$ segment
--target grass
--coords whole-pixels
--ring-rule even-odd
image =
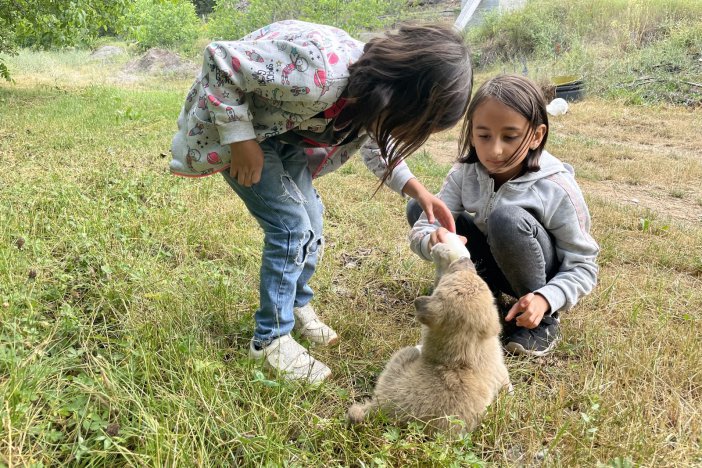
[[[702,386],[699,311],[702,306],[702,214],[700,112],[677,107],[636,107],[592,97],[572,105],[569,114],[553,119],[550,151],[575,166],[593,216],[593,235],[601,244],[599,287],[563,318],[564,339],[552,357],[530,360],[508,358],[515,393],[498,397],[475,432],[460,440],[424,437],[419,426],[399,429],[381,419],[353,428],[346,427],[345,412],[352,401],[368,395],[382,366],[394,350],[416,342],[420,333],[412,317],[412,300],[431,286],[433,268],[409,252],[403,200],[384,189],[371,198],[377,182],[357,160],[317,182],[326,206],[326,251],[314,283],[317,307],[342,337],[340,347],[313,352],[334,370],[332,381],[317,389],[271,380],[246,359],[257,300],[258,259],[262,237],[251,217],[218,176],[192,181],[167,174],[168,149],[179,107],[190,82],[156,78],[119,84],[112,80],[120,64],[87,64],[71,55],[25,53],[11,60],[17,84],[0,84],[0,333],[0,465],[219,466],[227,465],[302,466],[517,466],[543,464],[550,466],[688,466],[702,463]],[[455,131],[438,135],[409,164],[431,189],[439,189],[458,141]],[[55,73],[37,73],[38,62],[49,60]]]
[[[664,103],[698,107],[702,106],[702,21],[702,3],[692,0],[576,0],[568,2],[554,2],[546,0],[531,0],[522,8],[508,13],[496,12],[488,16],[483,24],[469,31],[476,65],[487,69],[520,73],[524,70],[534,79],[546,86],[553,86],[552,77],[560,75],[575,75],[583,80],[587,92],[633,104]]]

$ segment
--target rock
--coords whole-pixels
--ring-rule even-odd
[[[140,58],[130,62],[125,66],[125,71],[131,73],[166,74],[181,74],[189,76],[193,76],[197,70],[196,66],[190,62],[184,61],[175,53],[168,50],[156,48],[151,48]]]
[[[96,61],[110,61],[117,56],[124,54],[125,50],[120,47],[107,45],[109,46],[104,46],[97,49],[90,55],[90,59]]]

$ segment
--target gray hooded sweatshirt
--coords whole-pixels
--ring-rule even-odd
[[[560,265],[558,272],[546,285],[535,292],[546,298],[553,312],[572,308],[581,297],[591,292],[596,283],[598,271],[596,260],[599,250],[598,244],[590,235],[590,215],[581,191],[575,180],[573,168],[544,151],[539,161],[541,169],[536,172],[528,172],[503,184],[498,190],[494,191],[494,182],[481,163],[456,163],[449,172],[438,195],[446,204],[455,217],[464,212],[473,213],[476,226],[486,235],[488,218],[493,209],[502,206],[519,206],[529,211],[553,237],[558,261]],[[409,237],[411,249],[424,259],[430,260],[428,244],[430,235],[440,225],[427,223],[427,217],[423,214],[411,230]]]

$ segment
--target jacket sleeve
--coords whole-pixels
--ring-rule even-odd
[[[596,261],[599,250],[598,243],[590,236],[590,216],[584,198],[574,181],[568,180],[560,174],[549,178],[559,189],[560,194],[548,197],[545,201],[545,209],[544,226],[554,238],[557,258],[560,263],[559,271],[545,286],[536,291],[547,299],[553,312],[563,309],[568,310],[575,306],[579,299],[592,291],[597,282],[598,268]]]
[[[463,168],[460,163],[456,163],[451,169],[446,177],[440,190],[438,196],[447,206],[450,210],[455,218],[465,210],[463,206],[461,197],[463,178]],[[409,235],[410,249],[425,260],[431,260],[428,244],[430,239],[430,234],[437,229],[440,225],[438,221],[432,224],[428,222],[426,215],[423,213],[410,230]]]
[[[367,168],[372,172],[381,180],[386,171],[388,166],[386,161],[383,157],[377,142],[372,137],[361,147],[360,151],[363,161]],[[394,191],[402,195],[402,190],[407,182],[411,179],[415,177],[410,170],[404,161],[396,165],[391,174],[386,180],[385,184]]]
[[[301,111],[314,113],[324,110],[334,102],[336,97],[326,92],[328,84],[326,78],[330,76],[325,55],[313,41],[305,42],[306,47],[291,40],[281,39],[212,42],[205,50],[200,83],[204,92],[197,105],[208,110],[211,123],[216,125],[222,145],[256,138],[253,120],[255,96],[263,98],[262,102],[270,103],[282,115],[287,117],[290,125],[298,125]],[[286,132],[285,124],[277,126],[274,133]]]

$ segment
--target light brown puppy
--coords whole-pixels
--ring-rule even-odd
[[[465,257],[455,259],[455,254],[444,244],[437,244],[431,252],[437,267],[438,282],[432,295],[419,297],[415,301],[416,317],[424,326],[421,347],[406,347],[395,353],[385,367],[378,380],[372,399],[365,403],[352,405],[348,411],[349,420],[354,423],[361,422],[370,412],[379,411],[399,423],[414,421],[425,423],[428,431],[445,430],[455,433],[473,430],[479,423],[486,409],[503,387],[509,387],[509,376],[503,360],[503,352],[499,341],[500,325],[493,297],[485,282],[477,275],[470,259]],[[465,424],[455,423],[461,419]]]

